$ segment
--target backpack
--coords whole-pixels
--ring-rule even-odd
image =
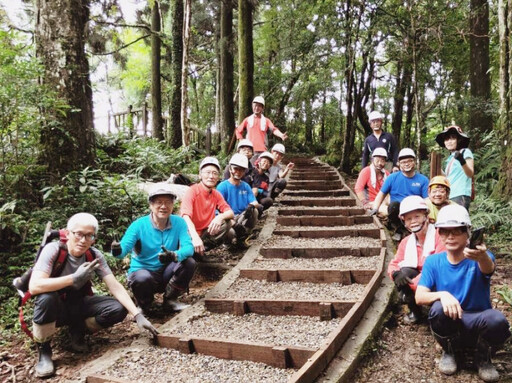
[[[58,238],[59,240],[59,251],[51,272],[50,278],[58,277],[62,272],[66,263],[68,255],[66,244],[67,240],[65,230],[51,230],[51,222],[48,222],[39,248],[34,261],[34,265],[39,257],[45,245]],[[33,338],[32,334],[24,320],[23,307],[32,296],[28,288],[33,268],[31,267],[21,276],[14,279],[12,283],[20,296],[19,303],[19,319],[22,330],[31,338]],[[92,284],[89,280],[81,289],[87,295],[93,295],[92,288]],[[86,262],[92,262],[95,258],[94,252],[89,248],[85,253]]]

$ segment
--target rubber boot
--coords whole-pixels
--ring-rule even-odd
[[[479,337],[474,357],[475,363],[478,369],[478,374],[480,378],[485,382],[495,382],[499,380],[499,374],[494,366],[491,361],[491,357],[493,352],[493,348],[482,338]]]
[[[171,312],[178,312],[190,306],[190,305],[179,302],[177,299],[181,293],[181,291],[173,286],[169,283],[166,288],[163,299],[163,306],[166,311]]]
[[[51,346],[49,341],[42,343],[37,343],[38,355],[38,362],[35,366],[35,377],[45,378],[49,377],[53,375],[55,371],[54,366],[52,359],[52,351]]]
[[[69,329],[70,339],[70,345],[72,350],[77,353],[85,353],[89,351],[89,348],[85,338],[85,332],[81,329],[75,329],[71,328]]]
[[[444,337],[437,334],[433,332],[435,340],[440,344],[443,349],[442,355],[438,367],[440,372],[446,375],[454,375],[457,371],[457,362],[455,356],[454,348],[454,344],[457,338],[456,336],[448,337]]]

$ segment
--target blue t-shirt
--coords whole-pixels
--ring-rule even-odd
[[[472,188],[471,183],[471,178],[467,177],[459,161],[454,158],[454,152],[445,160],[445,172],[448,179],[451,185],[449,198],[452,199],[459,196],[466,196],[470,197]],[[466,148],[461,150],[461,153],[463,150],[463,155],[464,159],[474,159],[473,155],[470,149]],[[448,170],[448,166],[452,160],[453,159],[452,164]]]
[[[412,195],[417,195],[427,199],[428,195],[428,186],[429,182],[428,178],[420,173],[415,173],[413,177],[406,177],[401,171],[390,174],[386,179],[380,191],[386,194],[390,193],[390,202],[401,202],[406,197]]]
[[[256,201],[254,195],[250,186],[246,182],[242,181],[238,186],[231,184],[228,179],[220,183],[217,187],[217,189],[222,195],[232,209],[235,215],[237,215],[245,211],[248,205]]]
[[[161,246],[163,245],[168,250],[177,252],[179,263],[194,254],[194,248],[188,230],[188,226],[182,217],[171,215],[169,221],[168,226],[163,230],[158,229],[152,222],[150,215],[147,215],[136,220],[129,226],[120,243],[122,250],[122,254],[117,258],[122,258],[133,249],[137,241],[140,240],[141,246],[141,250],[139,254],[133,252],[128,272],[129,274],[138,270],[143,269],[153,271],[159,270],[163,265],[158,258],[158,254],[162,251]]]
[[[426,258],[418,285],[437,292],[446,291],[453,295],[459,302],[464,311],[473,312],[478,312],[492,308],[490,298],[490,281],[491,275],[486,275],[481,272],[477,262],[466,258],[457,264],[451,264],[448,260],[446,252],[435,254]],[[494,262],[495,260],[494,255],[489,251],[486,252]]]

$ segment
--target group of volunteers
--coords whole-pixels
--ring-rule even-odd
[[[416,155],[411,148],[403,148],[399,152],[394,136],[382,130],[383,116],[375,111],[368,116],[373,133],[364,141],[363,166],[355,187],[356,194],[369,213],[388,220],[388,228],[394,231],[393,239],[400,241],[394,258],[388,266],[387,272],[397,288],[400,301],[408,307],[409,311],[403,318],[405,323],[414,324],[423,319],[423,307],[429,308],[428,321],[434,337],[443,350],[438,369],[444,374],[453,375],[462,364],[460,357],[469,351],[473,351],[473,361],[478,370],[479,377],[487,383],[499,380],[499,373],[491,362],[492,355],[501,348],[510,336],[510,327],[506,317],[492,306],[490,296],[490,281],[495,269],[495,258],[482,241],[471,243],[472,229],[470,216],[468,212],[471,199],[474,164],[472,152],[468,147],[470,139],[459,126],[449,126],[436,136],[436,142],[450,153],[444,164],[443,175],[437,175],[430,179],[416,171]],[[386,170],[386,164],[393,172]]]
[[[188,288],[196,269],[196,260],[201,260],[207,251],[221,244],[247,246],[247,240],[263,211],[271,206],[274,200],[286,187],[286,175],[295,166],[291,161],[285,166],[281,164],[285,151],[284,144],[277,143],[267,152],[267,130],[283,140],[288,137],[276,128],[269,119],[263,116],[264,99],[258,95],[252,104],[254,114],[245,119],[235,131],[238,138],[237,152],[230,159],[224,173],[216,157],[204,157],[199,166],[199,182],[188,188],[182,199],[179,215],[172,214],[177,196],[171,184],[157,183],[148,193],[149,213],[130,224],[120,242],[114,241],[111,245],[111,254],[119,259],[131,254],[127,284],[133,295],[135,303],[125,288],[113,275],[101,251],[93,247],[99,228],[97,219],[89,213],[77,213],[69,219],[61,241],[47,243],[33,268],[28,291],[34,296],[33,337],[38,349],[38,360],[35,367],[36,377],[50,377],[56,372],[52,357],[51,339],[58,327],[68,326],[71,350],[84,353],[89,349],[84,336],[121,322],[129,312],[141,330],[148,330],[154,337],[159,333],[147,318],[156,293],[163,293],[162,308],[169,312],[181,311],[188,306],[177,300]],[[91,282],[95,274],[104,281],[113,297],[92,294]],[[56,267],[62,253],[64,257],[63,264]],[[242,134],[245,129],[247,133],[245,140]],[[219,183],[222,173],[225,179]]]

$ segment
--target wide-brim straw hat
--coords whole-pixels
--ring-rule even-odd
[[[447,127],[440,133],[436,137],[436,141],[441,147],[445,147],[444,143],[446,136],[455,133],[458,137],[458,142],[457,149],[466,148],[468,147],[470,139],[468,135],[464,133],[460,127],[455,125],[452,125]]]

